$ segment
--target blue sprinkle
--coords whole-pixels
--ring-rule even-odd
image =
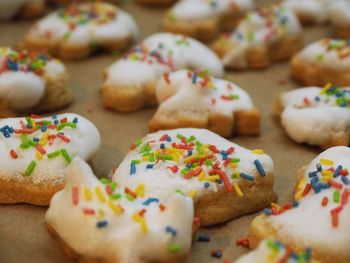
[[[7,65],[9,69],[16,71],[18,70],[18,64],[16,62],[12,61],[9,59],[8,60]]]
[[[40,141],[40,139],[36,137],[35,138],[34,136],[33,141],[38,142]]]
[[[322,170],[322,165],[319,163],[316,164],[317,171],[321,172]]]
[[[167,142],[171,142],[172,141],[170,136],[168,136],[166,140]]]
[[[136,173],[136,167],[135,163],[131,162],[130,167],[130,174],[132,175]]]
[[[315,99],[316,101],[320,101],[320,97],[318,96],[316,96]]]
[[[315,192],[315,193],[319,193],[320,191],[320,190],[317,183],[318,183],[318,179],[319,178],[315,177],[311,179],[310,183],[312,187]]]
[[[258,171],[261,176],[266,176],[266,175],[265,171],[260,162],[257,158],[254,162],[255,165]]]
[[[299,258],[299,257],[296,253],[292,252],[290,256],[290,258],[292,258],[294,260],[298,260]]]
[[[264,214],[268,216],[272,215],[272,210],[267,208],[266,207],[263,211]]]
[[[14,134],[14,128],[13,127],[9,127],[8,131],[12,134],[13,132]]]
[[[227,155],[227,152],[223,150],[221,150],[220,154],[223,155]]]
[[[311,258],[312,254],[312,249],[309,247],[308,246],[305,250],[305,257],[308,262]]]
[[[78,118],[76,117],[75,116],[72,122],[74,123],[78,123]]]
[[[317,176],[318,172],[319,171],[315,171],[311,172],[308,174],[310,178],[315,177]]]
[[[146,169],[152,169],[154,166],[154,164],[147,164]]]
[[[293,203],[293,207],[298,207],[299,206],[299,202],[295,201]]]
[[[209,182],[205,182],[204,185],[205,188],[209,188],[210,187],[210,183]]]
[[[210,240],[210,236],[206,234],[199,234],[197,237],[197,241],[202,242],[209,242]]]
[[[30,129],[32,129],[32,125],[28,124],[27,123],[27,128]]]
[[[217,185],[218,184],[222,184],[222,180],[221,179],[217,179],[219,180],[216,180]]]
[[[152,203],[155,202],[157,202],[158,204],[159,200],[158,198],[147,198],[149,199],[145,200],[142,204],[146,206],[147,206]]]
[[[342,182],[346,185],[349,185],[350,183],[350,181],[347,176],[342,176],[341,178]]]
[[[97,222],[96,226],[99,228],[102,228],[107,226],[108,225],[108,221],[105,220]]]
[[[188,152],[188,156],[192,156],[193,152],[192,154],[192,150],[189,150]]]
[[[193,166],[189,163],[187,163],[186,166],[187,168],[191,168]]]
[[[342,171],[343,168],[342,165],[339,165],[335,171],[334,170],[333,177],[338,177],[339,176],[341,171]]]
[[[163,143],[161,143],[160,146],[161,149],[165,149],[165,144]]]
[[[55,115],[52,115],[53,120],[54,119],[57,119],[58,117],[58,116],[54,114]]]
[[[55,126],[56,125],[60,122],[56,119],[54,121]]]
[[[224,160],[224,161],[228,158],[227,155],[222,155],[222,160]]]
[[[254,177],[245,173],[241,172],[240,174],[240,178],[241,176],[242,178],[250,181],[254,181]]]
[[[197,75],[194,73],[192,75],[192,83],[195,84],[196,84]]]
[[[41,131],[44,132],[47,130],[47,127],[44,123],[41,127]]]
[[[168,234],[169,233],[174,237],[175,237],[177,233],[176,229],[170,226],[166,226],[165,230]]]
[[[331,187],[328,183],[318,183],[318,188],[323,189],[327,189]]]

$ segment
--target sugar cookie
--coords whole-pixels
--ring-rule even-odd
[[[158,79],[164,73],[168,73],[175,70],[189,68],[201,71],[207,70],[209,74],[220,77],[223,73],[223,67],[218,57],[207,47],[196,40],[185,36],[167,33],[158,33],[147,38],[137,46],[133,48],[113,64],[106,69],[105,80],[102,89],[103,101],[105,108],[128,112],[137,110],[147,106],[153,106],[157,104],[155,94],[155,86]]]
[[[18,16],[22,18],[30,18],[41,15],[44,11],[45,7],[45,0],[1,0],[0,3],[0,21],[3,20],[7,20],[12,18],[16,16]]]
[[[193,127],[200,128],[206,128],[224,137],[230,137],[234,134],[245,135],[258,135],[260,131],[260,111],[255,108],[248,93],[231,82],[224,80],[215,78],[208,75],[186,70],[181,70],[172,73],[163,75],[159,80],[156,86],[156,96],[159,104],[159,108],[151,120],[149,124],[151,131],[179,128]]]
[[[259,241],[264,238],[272,238],[280,241],[286,245],[298,250],[302,250],[306,247],[311,246],[314,252],[314,258],[324,263],[343,263],[350,262],[350,223],[350,204],[349,200],[350,194],[350,182],[349,178],[350,158],[350,148],[342,146],[327,149],[317,157],[307,166],[300,170],[299,175],[299,180],[294,191],[294,203],[288,203],[282,207],[276,205],[271,209],[264,210],[265,213],[254,219],[251,226],[250,237],[250,244],[253,248],[257,246]]]

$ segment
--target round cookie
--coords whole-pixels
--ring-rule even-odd
[[[264,214],[260,215],[253,220],[250,231],[250,244],[254,249],[262,239],[267,238],[278,240],[296,250],[299,251],[311,246],[313,249],[315,259],[325,263],[337,262],[338,263],[345,263],[350,261],[350,226],[349,222],[350,218],[350,182],[349,178],[350,158],[350,147],[339,146],[326,150],[317,157],[308,165],[299,171],[299,179],[294,191],[294,203],[288,203],[282,207],[276,205],[269,209],[264,210]]]
[[[330,19],[333,25],[335,33],[335,35],[341,38],[346,39],[350,38],[350,2],[348,1],[342,0],[338,0],[331,4],[330,7],[329,13],[330,15]]]
[[[202,129],[175,129],[149,134],[142,139],[136,141],[114,174],[112,180],[120,186],[135,189],[139,184],[143,184],[145,196],[153,196],[164,202],[170,199],[177,193],[192,197],[194,201],[195,215],[200,218],[201,225],[207,226],[225,222],[234,218],[257,211],[265,207],[275,200],[276,196],[273,190],[274,179],[273,174],[273,163],[270,157],[261,150],[249,150],[228,141],[212,132]]]
[[[317,145],[326,148],[341,145],[348,146],[350,142],[350,88],[340,88],[329,85],[324,88],[313,87],[309,87],[290,91],[282,94],[278,103],[281,115],[281,122],[287,133],[292,139],[299,143],[307,143],[313,145]]]
[[[89,56],[97,47],[109,51],[123,50],[134,41],[138,34],[138,28],[134,20],[130,15],[113,5],[108,3],[100,2],[87,2],[85,3],[74,3],[66,7],[60,8],[37,22],[24,37],[23,45],[30,50],[39,50],[46,49],[51,53],[56,56],[68,59],[77,59]]]
[[[272,63],[289,59],[292,56],[303,47],[303,39],[301,27],[298,19],[292,11],[286,8],[275,5],[268,9],[261,9],[247,14],[244,20],[241,21],[233,32],[223,35],[214,42],[213,48],[220,57],[225,67],[234,69],[261,68],[267,67]]]
[[[37,205],[48,205],[53,194],[63,188],[64,184],[64,178],[63,171],[71,161],[73,157],[78,156],[88,161],[98,149],[100,144],[100,136],[96,127],[88,120],[76,114],[68,113],[50,117],[44,117],[33,115],[24,118],[9,118],[0,120],[0,150],[2,158],[0,160],[0,203],[4,204],[19,203],[29,203]]]
[[[223,75],[223,67],[218,57],[208,48],[197,40],[185,36],[168,33],[158,33],[148,37],[138,45],[130,50],[121,58],[106,69],[104,83],[102,89],[103,103],[106,108],[124,112],[128,112],[137,110],[147,106],[153,106],[157,104],[155,94],[155,86],[158,79],[162,74],[185,68],[189,68],[200,71],[206,71],[210,74],[217,76]]]
[[[346,86],[350,86],[350,45],[346,40],[326,38],[309,45],[294,56],[291,63],[291,76],[296,80],[308,86],[323,86],[329,83],[335,85]]]
[[[21,115],[32,112],[46,112],[58,110],[68,105],[72,100],[72,95],[68,85],[68,75],[64,66],[59,60],[53,59],[46,54],[35,53],[26,51],[16,51],[9,48],[0,48],[0,116],[3,117]]]
[[[215,36],[220,31],[233,29],[243,17],[247,11],[252,10],[254,6],[253,0],[218,0],[214,1],[206,0],[182,0],[173,6],[167,13],[163,21],[163,27],[165,31],[187,35],[202,40],[209,40]]]
[[[255,108],[248,93],[231,82],[209,76],[205,73],[196,73],[192,71],[184,70],[180,70],[169,74],[164,74],[158,81],[156,87],[156,95],[159,105],[158,109],[149,123],[150,130],[153,131],[187,127],[206,128],[224,137],[230,137],[234,134],[239,135],[258,135],[260,132],[260,111]]]
[[[3,20],[8,20],[16,16],[18,16],[22,18],[32,18],[40,15],[44,12],[45,6],[45,0],[1,0],[0,3],[0,21]]]
[[[135,190],[121,187],[104,179],[100,181],[96,178],[87,164],[79,158],[75,158],[65,172],[66,187],[54,195],[45,217],[49,230],[58,240],[64,251],[71,257],[83,262],[185,262],[191,246],[193,207],[192,200],[179,194],[166,202],[162,202],[155,198],[143,196],[141,187]]]

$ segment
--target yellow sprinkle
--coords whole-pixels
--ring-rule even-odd
[[[332,179],[333,179],[333,175],[326,175],[321,178],[322,182],[327,182]]]
[[[146,156],[142,157],[142,162],[144,162],[149,160],[149,156]]]
[[[271,207],[278,209],[280,209],[280,206],[277,204],[272,202],[271,205]]]
[[[218,175],[215,175],[211,176],[207,176],[203,179],[211,182],[217,181],[215,180],[220,180],[220,177]]]
[[[99,208],[98,213],[99,218],[104,218],[105,216],[105,211],[102,209],[100,209]]]
[[[90,201],[92,198],[92,192],[90,188],[86,187],[84,189],[84,196],[86,201]]]
[[[325,94],[326,93],[328,89],[332,87],[332,85],[333,84],[329,83],[327,84],[323,87],[323,88],[320,93],[323,94]]]
[[[37,150],[36,155],[37,160],[42,160],[43,156],[40,152],[38,152]]]
[[[101,188],[99,187],[101,186],[96,186],[95,189],[97,195],[99,200],[103,203],[107,202],[106,201],[106,199]]]
[[[233,184],[233,187],[236,193],[240,198],[241,196],[242,198],[243,194],[239,186],[235,181]]]
[[[205,180],[205,173],[203,172],[202,171],[198,177],[199,181],[201,181]]]
[[[192,161],[192,160],[196,158],[196,157],[197,156],[193,155],[189,157],[188,156],[185,160],[184,158],[184,163],[188,163]]]
[[[334,164],[335,163],[331,160],[327,159],[320,159],[320,163],[324,165],[330,166]]]
[[[299,201],[302,197],[303,191],[299,190],[297,191],[296,192],[294,196],[295,201]]]
[[[144,197],[144,192],[145,188],[144,184],[140,184],[135,188],[134,192],[138,195],[136,196],[143,197]]]
[[[137,213],[133,215],[132,218],[135,221],[140,224],[142,232],[145,233],[149,232],[148,231],[148,227],[146,223],[145,219],[138,214]]]
[[[322,176],[329,176],[333,174],[333,172],[328,170],[322,170],[321,172]]]
[[[230,164],[230,167],[233,168],[237,168],[237,163],[234,162]]]
[[[111,210],[116,214],[121,214],[123,212],[123,208],[119,205],[114,204],[112,201],[109,201],[108,204]]]
[[[263,155],[264,154],[264,150],[260,149],[256,149],[252,150],[252,153],[259,155]]]
[[[194,198],[196,196],[197,192],[197,190],[192,190],[189,194],[190,197]]]

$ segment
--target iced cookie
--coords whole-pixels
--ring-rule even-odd
[[[262,9],[258,11],[248,13],[243,21],[241,21],[233,32],[221,36],[213,43],[213,48],[221,58],[225,67],[236,69],[261,68],[269,66],[271,63],[286,60],[293,56],[297,51],[303,47],[303,39],[301,27],[298,19],[292,11],[286,8],[277,6],[274,6],[269,9]]]
[[[323,86],[329,83],[342,86],[350,86],[350,43],[344,40],[327,38],[311,44],[294,56],[291,63],[291,74],[293,78],[308,86]]]
[[[122,188],[104,178],[100,181],[96,178],[87,164],[77,157],[65,172],[66,184],[64,188],[54,195],[44,221],[48,224],[49,231],[57,237],[65,252],[70,256],[83,262],[185,262],[191,246],[193,207],[192,200],[179,194],[166,202],[161,202],[158,198],[144,197],[141,185],[136,189]]]
[[[16,16],[18,16],[22,18],[31,18],[39,15],[43,13],[45,8],[45,0],[1,0],[0,3],[0,21],[3,20],[7,20],[12,18]]]
[[[313,145],[318,145],[324,148],[341,145],[348,146],[350,142],[350,88],[340,88],[329,85],[324,88],[313,87],[309,87],[290,91],[282,94],[278,103],[281,114],[281,121],[283,126],[290,137],[298,143],[307,143]]]
[[[60,57],[70,59],[76,59],[86,57],[98,48],[101,48],[110,51],[121,50],[126,48],[135,39],[138,34],[138,29],[136,23],[130,15],[113,5],[102,2],[85,2],[87,3],[74,4],[61,8],[38,21],[29,31],[24,38],[23,44],[27,49],[38,50],[46,49],[51,53]]]
[[[106,69],[104,83],[102,88],[103,102],[106,108],[125,112],[137,110],[147,106],[153,106],[157,104],[155,94],[155,86],[158,79],[162,74],[181,69],[189,68],[200,71],[206,71],[210,74],[217,76],[223,75],[223,66],[218,57],[207,47],[196,40],[185,36],[167,33],[159,33],[150,36],[138,45],[129,51],[112,65]]]
[[[167,13],[163,21],[163,27],[165,31],[183,34],[186,35],[203,40],[208,40],[214,37],[219,32],[223,30],[230,30],[234,28],[247,11],[252,10],[254,6],[253,0],[213,0],[215,1],[207,0],[182,0],[173,6]]]
[[[163,202],[169,201],[177,193],[193,197],[196,216],[200,218],[201,225],[205,226],[222,223],[245,214],[254,212],[267,206],[276,198],[273,188],[274,181],[273,172],[273,163],[270,157],[261,150],[249,150],[239,146],[205,129],[175,129],[149,134],[142,139],[136,141],[114,174],[113,179],[119,186],[135,189],[139,184],[143,184],[145,196],[152,196],[158,198]]]
[[[251,226],[250,237],[250,245],[254,248],[258,245],[259,241],[264,238],[271,238],[280,241],[286,245],[298,251],[310,246],[313,248],[314,258],[324,263],[343,263],[350,262],[350,223],[350,204],[349,200],[350,194],[350,181],[349,177],[350,159],[350,148],[340,146],[326,150],[317,157],[307,166],[300,170],[298,183],[294,191],[294,203],[288,203],[282,207],[275,206],[271,209],[264,210],[265,213],[254,219]]]
[[[0,150],[1,154],[0,165],[0,203],[6,204],[15,203],[29,203],[37,205],[48,205],[53,194],[64,187],[64,178],[63,171],[71,161],[73,157],[78,156],[88,161],[100,146],[100,138],[98,130],[91,122],[79,115],[68,113],[50,117],[44,117],[33,115],[23,118],[9,118],[0,120]]]
[[[260,131],[260,111],[255,108],[249,95],[243,90],[231,82],[224,80],[215,78],[203,73],[196,73],[192,71],[185,70],[181,70],[168,74],[164,74],[159,80],[156,86],[156,96],[159,104],[159,108],[151,120],[149,124],[151,131],[190,127],[205,128],[210,130],[224,137],[230,137],[234,134],[243,135],[258,135]]]
[[[346,39],[350,38],[350,1],[341,0],[340,1],[336,1],[330,5],[330,11],[329,9],[330,17],[331,21],[334,27],[335,33],[338,37],[345,39]]]
[[[320,262],[312,259],[312,251],[309,247],[304,250],[299,252],[294,251],[292,248],[288,247],[281,243],[277,241],[267,239],[262,241],[261,241],[257,249],[248,253],[234,262],[237,263],[318,263]]]
[[[328,10],[329,5],[333,0],[286,0],[283,2],[283,6],[290,9],[295,12],[300,20],[304,24],[319,24],[324,23],[328,20],[329,14],[328,15],[329,8]]]
[[[53,59],[46,54],[35,53],[24,51],[16,51],[9,48],[0,48],[0,116],[3,117],[21,115],[32,112],[46,112],[60,109],[69,104],[72,100],[71,92],[68,86],[68,76],[65,67],[59,60]]]

